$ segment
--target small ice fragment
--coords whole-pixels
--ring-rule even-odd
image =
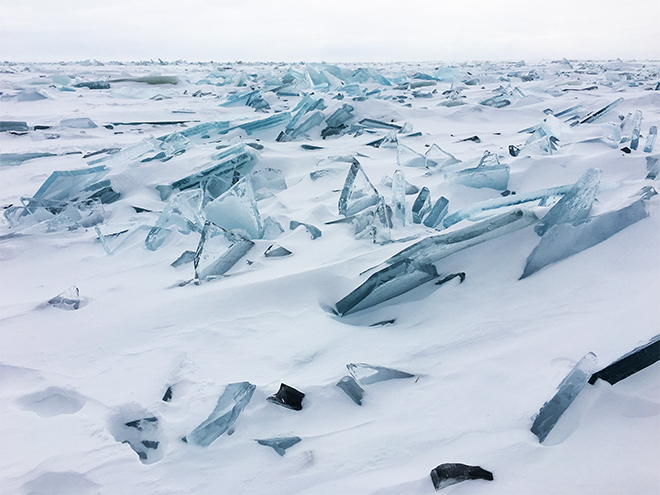
[[[364,395],[364,391],[352,376],[345,376],[335,385],[344,391],[357,405],[362,405],[362,400]]]
[[[652,365],[660,360],[660,335],[656,335],[647,343],[634,349],[601,370],[593,374],[589,380],[589,384],[594,384],[599,378],[613,385],[618,382]]]
[[[303,410],[302,401],[305,395],[305,394],[283,383],[282,382],[280,388],[276,394],[271,396],[267,397],[268,401],[287,408],[298,411]]]
[[[504,97],[504,95],[496,95],[496,96],[486,99],[479,102],[480,105],[489,106],[496,108],[502,108],[511,104],[510,100]]]
[[[268,247],[264,254],[265,257],[283,257],[288,256],[292,254],[292,252],[285,248],[279,245],[273,244]]]
[[[378,366],[374,366],[364,363],[351,363],[346,365],[349,372],[362,386],[384,381],[395,379],[411,378],[416,375],[390,368]]]
[[[267,217],[263,223],[263,232],[262,239],[267,240],[273,240],[280,236],[284,231],[284,229],[279,222],[275,221],[271,217]]]
[[[643,152],[647,153],[651,153],[653,150],[657,136],[657,125],[656,127],[655,125],[650,127],[647,137]]]
[[[640,110],[636,110],[633,119],[633,127],[630,148],[633,150],[637,150],[639,142],[639,138],[641,129],[642,117],[642,113]]]
[[[79,309],[80,305],[79,289],[75,286],[72,286],[66,290],[48,301],[48,304],[56,308],[66,310],[75,310]]]
[[[228,232],[212,223],[207,221],[204,227],[196,253],[194,263],[196,279],[201,282],[211,280],[224,274],[230,269],[253,247],[254,243],[237,232]]]
[[[651,180],[655,180],[660,174],[660,159],[653,157],[646,157],[646,168],[648,173],[645,178]]]
[[[207,420],[194,429],[191,433],[184,438],[186,442],[198,445],[205,447],[209,445],[232,426],[249,402],[254,392],[256,386],[248,382],[231,383],[226,386],[225,390],[218,400],[216,407]]]
[[[345,315],[371,307],[402,294],[438,277],[435,267],[430,264],[422,264],[410,259],[405,259],[386,267],[371,275],[366,281],[336,304],[338,314]]]
[[[392,221],[392,211],[389,205],[386,204],[384,198],[380,196],[374,212],[373,225],[376,229],[374,235],[374,242],[380,244],[384,244],[391,241],[391,230],[393,226]]]
[[[166,402],[170,402],[172,399],[173,395],[173,391],[172,386],[168,386],[167,389],[162,398],[162,401]]]
[[[157,439],[159,434],[159,423],[156,417],[151,416],[126,422],[122,422],[113,426],[113,435],[118,442],[130,444],[129,445],[138,456],[142,463],[147,464],[152,464],[162,459],[163,453],[158,450],[160,443]]]
[[[468,480],[477,480],[481,479],[491,481],[493,480],[493,474],[490,472],[478,466],[472,466],[456,463],[446,463],[438,466],[431,471],[430,475],[434,486],[437,491],[449,486]]]
[[[23,121],[0,121],[0,132],[12,131],[17,132],[27,132],[28,128],[27,123]]]
[[[363,127],[375,129],[385,129],[389,130],[393,129],[399,132],[403,127],[395,124],[388,123],[369,118],[364,118],[358,123]]]
[[[425,165],[427,168],[431,168],[438,167],[439,171],[446,167],[461,162],[452,155],[443,150],[437,145],[434,142],[425,155],[426,160]]]
[[[284,456],[286,449],[300,442],[302,438],[295,436],[293,437],[287,437],[264,439],[257,439],[256,441],[261,445],[272,447],[280,456]]]
[[[393,208],[394,216],[401,224],[405,226],[405,218],[406,214],[405,207],[405,177],[403,171],[399,170],[395,170],[393,177],[392,191],[393,197]]]
[[[499,157],[486,151],[476,168],[471,168],[445,174],[445,179],[451,182],[475,188],[490,188],[501,191],[507,189],[509,177],[509,165],[499,163]]]
[[[542,444],[559,419],[584,387],[592,374],[597,363],[597,359],[596,355],[590,352],[585,355],[574,367],[559,385],[557,393],[547,402],[542,407],[534,420],[531,430],[539,439]]]
[[[383,137],[371,142],[367,143],[366,146],[371,146],[377,148],[398,148],[398,139],[396,135],[396,131],[393,130]]]
[[[612,122],[607,123],[603,124],[602,131],[602,137],[606,140],[617,145],[621,142],[621,135],[619,126]]]
[[[83,118],[77,118],[65,119],[60,122],[60,126],[65,127],[79,129],[90,129],[97,128],[97,125],[89,118],[85,117]]]
[[[325,149],[323,147],[312,145],[305,144],[301,144],[301,148],[304,150],[308,151],[312,151],[321,149]]]
[[[430,191],[427,187],[423,187],[420,192],[412,206],[413,223],[420,224],[427,213],[431,210],[431,206]]]
[[[23,162],[37,158],[47,157],[54,156],[58,156],[53,153],[27,152],[29,153],[4,153],[0,154],[0,166],[14,166],[21,165]]]
[[[181,256],[171,263],[171,266],[176,267],[174,268],[193,262],[195,257],[196,252],[187,250],[181,254]]]
[[[590,212],[594,201],[598,192],[602,171],[596,168],[589,168],[574,185],[546,214],[534,228],[534,230],[539,236],[543,236],[548,229],[554,225],[568,223],[577,223],[586,219]]]
[[[244,177],[219,197],[207,204],[204,210],[205,219],[226,230],[242,229],[253,239],[261,239],[263,232],[263,227],[260,215],[257,206],[256,199],[252,185],[251,177],[249,175]]]
[[[509,145],[509,153],[512,157],[516,157],[520,153],[520,149],[517,147],[513,145]]]
[[[432,228],[436,228],[440,223],[446,215],[448,211],[448,200],[442,195],[435,203],[428,216],[424,219],[423,224],[428,227]]]
[[[469,141],[477,143],[481,143],[481,140],[477,135],[473,135],[473,136],[463,139],[459,140],[459,142],[465,142]]]
[[[379,196],[377,191],[370,181],[366,174],[357,160],[353,157],[353,162],[348,173],[339,199],[338,206],[339,214],[346,216],[351,216],[361,211],[370,206],[375,205],[378,201]]]
[[[399,167],[426,167],[426,157],[416,152],[407,146],[399,143],[397,147],[397,163]]]
[[[304,226],[308,233],[312,236],[312,240],[316,239],[322,235],[322,231],[313,225],[295,221],[291,220],[289,226],[290,230],[294,230],[301,225]]]
[[[420,190],[418,187],[412,184],[405,180],[405,194],[410,195],[417,194]],[[393,179],[385,174],[381,179],[380,184],[391,188],[393,183]]]

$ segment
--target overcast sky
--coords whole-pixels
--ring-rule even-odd
[[[151,59],[201,61],[403,61],[530,60],[569,58],[613,59],[660,59],[660,0],[436,0],[391,1],[387,0],[110,0],[0,0],[0,61],[65,61],[89,59],[130,61]]]

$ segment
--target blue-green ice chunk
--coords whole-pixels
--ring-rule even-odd
[[[647,137],[644,149],[643,151],[646,153],[651,153],[653,150],[657,136],[657,125],[656,127],[655,125],[650,127]]]
[[[420,224],[425,215],[431,210],[431,206],[430,191],[427,187],[423,187],[412,206],[413,223]]]
[[[401,224],[405,226],[406,209],[405,202],[406,181],[404,174],[401,170],[396,170],[393,175],[392,189],[393,199],[392,203],[393,207],[394,218],[398,220]]]
[[[65,201],[78,199],[84,189],[99,181],[108,171],[104,165],[92,168],[68,171],[54,171],[42,185],[32,199],[38,200],[51,201]]]
[[[456,183],[475,188],[490,188],[502,191],[507,189],[509,177],[509,166],[505,164],[501,164],[497,155],[485,152],[478,166],[474,168],[465,169],[457,172],[450,172],[445,175],[446,180]]]
[[[251,176],[247,175],[223,194],[206,205],[204,209],[204,215],[207,220],[226,230],[240,229],[244,231],[253,239],[260,239],[263,233],[263,227],[252,184]]]
[[[221,276],[229,270],[253,247],[254,243],[239,232],[229,232],[207,221],[204,227],[196,252],[194,261],[195,277],[198,282],[209,281]]]
[[[287,449],[301,441],[300,437],[295,436],[293,437],[287,437],[264,439],[257,439],[256,441],[261,445],[272,447],[280,456],[284,456]]]
[[[399,167],[419,167],[421,168],[426,167],[426,157],[416,152],[409,147],[398,142],[397,149],[397,163]]]
[[[424,219],[423,224],[428,227],[435,228],[439,225],[442,220],[446,215],[448,211],[448,200],[443,196],[436,201],[427,217]]]
[[[336,386],[344,391],[357,405],[362,406],[362,400],[364,395],[364,391],[352,376],[347,375],[342,378],[336,385]]]
[[[204,226],[204,219],[202,218],[201,211],[203,196],[203,192],[200,188],[181,192],[171,197],[167,205],[163,210],[155,225],[148,234],[145,243],[148,249],[155,251],[170,233],[169,226],[176,226],[180,233],[186,235],[192,232],[201,232]]]
[[[338,206],[339,214],[346,216],[351,216],[361,211],[370,206],[375,205],[378,201],[379,196],[377,191],[369,179],[357,160],[353,158],[353,162],[347,176],[340,196]]]
[[[363,363],[351,363],[346,365],[349,372],[361,385],[368,385],[379,382],[395,379],[413,378],[416,375],[390,368],[378,366],[374,366]]]

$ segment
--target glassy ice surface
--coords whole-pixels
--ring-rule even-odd
[[[160,141],[152,137],[144,139],[138,143],[112,154],[89,161],[87,165],[93,165],[101,163],[110,168],[114,166],[133,162],[150,152],[153,152],[160,148]]]
[[[207,281],[221,276],[234,266],[254,245],[252,241],[235,232],[228,232],[212,223],[207,221],[202,232],[194,261],[195,275],[198,281]]]
[[[443,150],[437,145],[433,144],[425,154],[425,160],[426,158],[425,166],[428,168],[433,168],[437,167],[440,171],[444,168],[461,162],[452,155]]]
[[[650,127],[647,137],[645,145],[643,151],[646,153],[652,153],[657,137],[657,126],[654,125]]]
[[[290,230],[294,230],[300,226],[304,226],[307,231],[311,236],[313,240],[316,239],[322,235],[322,231],[313,225],[295,221],[291,221],[289,226]]]
[[[339,200],[338,206],[339,214],[346,216],[351,216],[378,202],[379,195],[376,189],[370,181],[366,174],[357,160],[353,158],[353,162],[347,175]]]
[[[252,181],[252,185],[257,199],[268,197],[268,192],[271,191],[278,192],[286,189],[287,187],[283,172],[281,170],[270,168],[265,168],[251,172]]]
[[[431,210],[431,206],[430,191],[427,187],[423,187],[420,192],[412,206],[413,223],[420,224],[427,213]]]
[[[424,219],[423,224],[428,227],[432,228],[436,228],[440,223],[446,215],[448,211],[448,200],[442,195],[435,203],[426,218]]]
[[[590,352],[580,360],[559,385],[557,393],[547,402],[542,407],[534,420],[531,430],[539,439],[541,443],[545,440],[548,435],[562,415],[574,400],[587,383],[597,364],[597,359],[596,355]]]
[[[343,130],[347,128],[346,124],[353,116],[354,107],[345,103],[344,105],[336,110],[331,116],[326,119],[326,123],[327,127],[323,130],[321,135],[324,139],[329,136],[340,134]]]
[[[537,218],[534,214],[526,210],[517,209],[512,211],[499,214],[455,231],[431,236],[421,240],[389,258],[385,263],[392,265],[411,259],[424,264],[430,264],[458,251],[523,228],[536,222]]]
[[[302,402],[305,394],[299,391],[294,388],[282,383],[277,393],[266,398],[266,400],[275,404],[294,410],[299,411],[303,409]]]
[[[151,231],[152,227],[145,225],[107,225],[103,224],[95,227],[95,230],[103,248],[108,255],[112,254],[123,247],[139,239],[141,243],[144,237],[144,235]]]
[[[264,439],[257,439],[256,441],[261,445],[272,447],[280,456],[284,456],[287,449],[301,441],[300,437],[295,436],[293,437],[287,437]]]
[[[86,188],[101,180],[103,176],[107,174],[108,170],[105,166],[92,167],[94,168],[68,171],[56,171],[52,173],[35,194],[33,198],[36,200],[59,201],[68,201],[78,199]]]
[[[171,197],[167,205],[163,210],[155,225],[146,238],[145,243],[148,249],[155,251],[160,246],[167,236],[164,231],[171,226],[176,226],[180,233],[186,235],[192,232],[201,232],[204,226],[204,220],[201,214],[201,207],[204,194],[201,189],[194,189],[180,192]]]
[[[405,196],[406,182],[404,174],[401,170],[395,170],[393,177],[392,191],[393,199],[392,203],[393,207],[394,218],[397,219],[400,224],[405,226],[405,218],[406,214],[405,201]]]
[[[266,217],[263,223],[263,232],[262,239],[269,240],[273,240],[280,236],[284,231],[284,229],[280,223],[270,217]]]
[[[606,367],[592,375],[589,380],[589,384],[594,384],[599,378],[613,385],[618,382],[652,365],[660,360],[660,335],[656,335],[647,343],[636,348],[615,361]]]
[[[79,309],[80,305],[79,289],[75,286],[71,286],[66,290],[48,301],[48,304],[56,308],[66,310],[75,310]]]
[[[641,128],[642,120],[642,113],[640,110],[636,110],[633,119],[633,127],[630,145],[631,150],[637,150],[639,144],[639,140]]]
[[[437,491],[452,485],[469,480],[485,480],[492,481],[494,477],[492,473],[478,466],[473,466],[456,463],[446,463],[438,466],[431,471],[430,475],[434,486]]]
[[[222,195],[206,205],[204,211],[205,219],[228,231],[235,229],[242,229],[253,239],[261,239],[263,232],[263,227],[260,214],[259,213],[253,188],[251,177],[248,175],[243,178]]]
[[[21,102],[25,102],[36,101],[47,99],[47,96],[37,90],[27,89],[18,93],[17,98],[16,96],[17,101]]]
[[[392,130],[383,137],[369,143],[367,143],[367,146],[372,146],[378,148],[398,148],[398,139],[396,134],[397,132],[396,130]]]
[[[364,391],[352,376],[345,376],[335,385],[344,391],[356,404],[361,406],[364,395]]]
[[[582,124],[587,123],[591,123],[595,121],[617,106],[624,101],[623,98],[618,98],[618,99],[597,111],[591,114],[581,121]]]
[[[405,184],[405,195],[410,195],[417,194],[420,190],[418,187],[410,183],[406,179]],[[387,187],[392,187],[393,183],[393,179],[385,174],[381,179],[380,183]]]
[[[544,235],[539,243],[528,257],[521,279],[534,273],[545,266],[562,260],[587,249],[603,241],[632,224],[648,216],[644,200],[640,199],[628,206],[621,209],[596,216],[576,225],[566,224],[553,225]]]
[[[37,158],[56,156],[56,154],[52,153],[30,152],[28,153],[4,153],[0,154],[0,166],[14,166],[21,165],[23,162]]]
[[[374,366],[364,363],[351,363],[346,365],[349,372],[362,386],[384,381],[395,379],[411,378],[416,375],[394,369],[378,366]]]
[[[381,244],[387,243],[391,241],[391,230],[393,226],[392,221],[392,210],[385,202],[384,198],[380,196],[374,212],[373,225],[375,229],[374,236],[374,242]]]
[[[596,168],[590,168],[585,172],[575,184],[545,215],[533,229],[539,236],[543,236],[548,229],[557,224],[572,223],[581,222],[587,218],[591,210],[594,201],[598,192],[602,171]]]
[[[184,438],[189,443],[199,445],[205,447],[209,445],[232,426],[251,399],[256,386],[248,382],[240,382],[227,385],[223,393],[218,400],[216,407],[207,420],[202,423]]]
[[[396,124],[390,123],[385,122],[374,119],[368,118],[364,118],[358,123],[362,126],[366,128],[377,129],[382,129],[391,130],[393,129],[397,131],[401,130],[401,126]]]
[[[347,315],[371,307],[400,295],[438,277],[437,271],[433,265],[419,263],[410,259],[405,259],[384,268],[373,274],[361,285],[336,304],[337,312],[341,315]]]
[[[486,106],[490,106],[496,108],[502,108],[507,106],[511,104],[510,98],[509,100],[503,95],[497,95],[490,98],[480,101],[479,104]]]
[[[466,169],[456,172],[451,172],[444,175],[447,181],[475,188],[491,188],[497,190],[504,190],[508,188],[509,172],[509,166],[505,164],[500,164],[498,155],[486,152],[477,167]]]
[[[397,163],[399,167],[426,167],[426,163],[427,161],[425,156],[418,153],[409,147],[400,143],[399,143],[397,147]]]

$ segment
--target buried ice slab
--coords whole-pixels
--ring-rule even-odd
[[[284,231],[284,229],[280,223],[270,217],[266,217],[263,223],[263,232],[262,239],[269,240],[275,239],[281,235]]]
[[[98,127],[90,118],[85,117],[81,118],[75,118],[65,119],[60,122],[60,126],[69,128],[82,129],[92,129]]]
[[[418,153],[409,147],[398,142],[397,151],[397,165],[400,167],[408,166],[406,167],[422,167],[422,168],[427,166],[427,161],[425,156]]]
[[[28,127],[26,122],[22,121],[0,121],[0,132],[12,131],[17,132],[28,132]]]
[[[394,369],[378,366],[374,366],[364,363],[351,363],[346,365],[349,372],[353,378],[362,385],[368,385],[379,382],[395,379],[411,378],[416,375]]]
[[[610,110],[614,108],[624,101],[623,97],[618,99],[599,110],[591,114],[579,122],[582,124],[587,123],[591,123],[595,121],[604,115]]]
[[[280,388],[276,394],[269,396],[266,400],[275,404],[294,410],[299,411],[303,409],[302,402],[305,394],[283,383],[282,382]]]
[[[216,407],[207,420],[206,420],[197,427],[188,435],[184,437],[184,441],[205,447],[209,445],[232,426],[240,414],[250,401],[256,386],[248,382],[240,382],[227,385],[223,393],[218,400]]]
[[[285,248],[274,244],[268,247],[264,253],[264,257],[283,257],[287,256],[292,255],[292,252]]]
[[[156,417],[150,416],[114,425],[112,429],[112,433],[116,440],[122,443],[127,443],[138,455],[141,462],[145,464],[151,464],[157,462],[162,459],[163,455],[162,449],[159,449],[160,444],[159,437],[159,423]]]
[[[338,206],[339,214],[346,216],[351,216],[361,211],[370,206],[375,205],[378,201],[379,196],[377,191],[369,179],[357,160],[353,157],[353,161],[348,173],[339,199]]]
[[[172,261],[171,266],[176,268],[183,265],[193,262],[195,257],[196,252],[192,251],[186,250],[173,262]]]
[[[208,221],[205,224],[195,256],[194,262],[195,276],[198,281],[209,281],[222,275],[230,269],[253,247],[254,243],[237,232],[228,232]]]
[[[594,384],[599,378],[613,385],[622,380],[652,365],[660,360],[660,334],[654,337],[647,343],[636,348],[615,361],[606,367],[592,375],[589,380],[589,384]]]
[[[262,237],[263,231],[263,227],[260,215],[258,209],[250,175],[243,178],[220,196],[206,205],[203,211],[206,219],[225,230],[242,229],[253,239],[258,239]]]
[[[446,463],[438,466],[431,471],[430,475],[434,486],[437,491],[449,486],[468,480],[477,480],[481,479],[491,481],[493,480],[493,474],[490,472],[478,466],[473,466],[457,463]]]
[[[433,144],[426,153],[425,156],[426,161],[424,165],[428,168],[432,168],[436,167],[440,170],[448,166],[462,162],[457,159],[452,155],[443,150],[437,145]]]
[[[201,209],[203,197],[203,191],[200,189],[189,190],[183,191],[171,197],[167,205],[163,210],[155,225],[148,234],[145,240],[145,244],[148,249],[154,251],[160,247],[165,239],[170,234],[169,226],[176,226],[180,233],[186,235],[192,232],[201,232],[204,226],[204,221],[201,215]]]
[[[542,444],[559,419],[584,387],[592,374],[597,363],[597,359],[596,355],[590,352],[585,355],[575,366],[558,386],[558,391],[549,401],[544,404],[535,418],[532,425],[531,430],[539,439]]]
[[[451,182],[474,188],[490,188],[501,191],[507,189],[509,177],[509,165],[499,163],[499,157],[486,151],[480,161],[477,167],[449,173],[445,174],[445,179]]]
[[[66,171],[56,171],[52,173],[35,194],[33,199],[47,201],[72,201],[78,199],[86,188],[101,180],[108,170],[105,166],[92,167],[94,168]]]
[[[284,190],[287,188],[283,172],[281,170],[270,168],[266,168],[254,171],[251,174],[253,188],[255,193],[255,197],[257,200],[265,198],[272,195],[273,191],[276,192]]]
[[[596,216],[576,225],[568,224],[553,225],[544,235],[541,240],[528,257],[521,279],[525,278],[548,265],[562,260],[587,249],[603,241],[632,224],[648,216],[644,199],[640,199],[623,208]]]
[[[650,127],[647,137],[645,145],[643,151],[646,153],[652,153],[657,137],[657,126],[654,125]]]
[[[135,240],[137,242],[138,239],[142,240],[142,235],[151,231],[152,227],[145,225],[133,226],[135,225],[116,225],[112,224],[108,226],[104,224],[95,226],[95,230],[103,248],[109,256],[119,249]]]
[[[589,168],[580,178],[570,190],[551,208],[535,227],[534,230],[539,236],[543,236],[548,229],[557,224],[572,223],[577,223],[585,220],[588,216],[590,212],[594,201],[598,192],[602,171],[596,168]]]
[[[438,273],[433,265],[419,263],[410,259],[405,259],[386,267],[371,275],[366,281],[336,304],[337,312],[342,316],[366,309],[402,294],[438,277]]]
[[[642,118],[642,113],[640,110],[636,110],[633,119],[633,127],[630,146],[631,150],[637,150],[638,147],[641,128]]]
[[[295,436],[293,437],[285,437],[265,439],[257,439],[256,441],[261,445],[272,447],[280,456],[284,456],[287,449],[301,441],[300,437]]]
[[[400,224],[405,226],[405,218],[406,214],[405,201],[406,180],[403,171],[399,170],[396,170],[393,175],[392,192],[393,196],[392,200],[394,216],[400,223]]]
[[[311,236],[312,240],[316,239],[322,235],[322,231],[313,225],[295,221],[291,220],[289,226],[290,230],[294,230],[300,226],[304,226],[307,231]]]
[[[435,203],[426,218],[424,219],[423,224],[428,227],[432,228],[436,228],[440,223],[446,215],[448,211],[448,200],[442,195]]]
[[[66,290],[48,301],[48,304],[56,308],[66,310],[76,310],[80,308],[80,302],[79,289],[75,286],[71,286]]]
[[[335,385],[341,389],[358,405],[362,405],[362,400],[364,395],[364,391],[353,377],[346,375]]]
[[[413,223],[420,224],[427,213],[431,210],[431,206],[430,191],[427,187],[423,187],[420,192],[412,206]]]

